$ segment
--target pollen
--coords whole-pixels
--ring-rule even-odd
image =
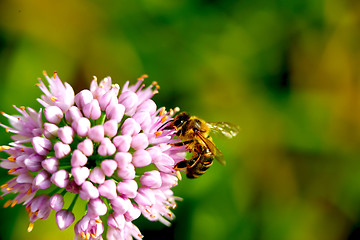
[[[40,87],[41,85],[42,84],[38,83],[34,85],[37,87]]]
[[[12,187],[8,187],[7,186],[6,191],[12,191],[14,189]]]
[[[47,73],[44,69],[43,74],[45,76],[47,76]]]
[[[9,161],[14,162],[15,161],[15,157],[13,156],[11,156],[7,158]]]
[[[167,116],[166,115],[161,118],[161,123],[163,123],[167,120]]]
[[[5,129],[6,132],[10,132],[10,130],[8,127],[6,128]]]
[[[9,207],[12,203],[12,200],[7,200],[3,206],[5,208]]]
[[[176,171],[176,175],[179,180],[180,180],[181,182],[182,178],[180,171]]]
[[[163,106],[160,110],[159,116],[160,115],[161,116],[165,114],[166,112],[165,106],[164,108]]]
[[[11,207],[14,207],[17,203],[19,201],[15,200],[14,200],[11,205]]]
[[[144,236],[145,235],[139,234],[138,233],[138,237],[143,238]]]
[[[33,230],[34,224],[33,222],[30,222],[28,227],[27,230],[29,232],[31,232]]]
[[[162,133],[162,131],[158,131],[154,133],[156,137],[160,136]]]
[[[16,171],[16,168],[13,168],[9,170],[8,173],[10,174]]]
[[[25,110],[25,106],[20,106],[20,109]]]
[[[32,189],[30,187],[26,193],[28,195],[30,195],[32,193]]]
[[[146,74],[144,74],[140,77],[143,78],[148,78],[148,75]]]
[[[3,145],[4,146],[0,146],[0,151],[7,150],[11,149],[10,148],[9,146]]]
[[[57,97],[53,96],[50,98],[52,102],[53,100],[55,102],[57,99]]]
[[[95,222],[98,223],[102,223],[102,220],[100,219],[96,219]]]
[[[6,183],[2,185],[1,184],[0,188],[2,188],[2,189],[7,187],[10,186]]]

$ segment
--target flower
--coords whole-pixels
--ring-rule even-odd
[[[103,235],[112,240],[123,239],[141,239],[143,236],[138,228],[131,222],[142,215],[151,221],[159,221],[168,226],[175,215],[169,210],[176,207],[175,201],[181,199],[174,196],[171,188],[179,183],[173,168],[175,164],[184,159],[187,149],[183,147],[177,147],[171,144],[177,141],[174,131],[164,129],[176,111],[163,108],[158,109],[151,97],[158,92],[159,87],[155,81],[145,89],[143,82],[146,74],[139,78],[134,86],[126,82],[122,89],[108,77],[98,83],[95,77],[89,88],[75,94],[70,84],[62,82],[56,73],[51,77],[44,73],[49,84],[49,88],[40,80],[39,86],[43,93],[39,101],[44,108],[37,111],[31,108],[15,107],[19,114],[13,116],[2,112],[3,116],[9,119],[10,125],[0,124],[7,132],[12,133],[12,142],[8,145],[0,146],[0,150],[8,154],[7,158],[1,159],[0,166],[8,170],[8,174],[12,176],[11,180],[1,186],[3,192],[2,197],[9,198],[3,206],[7,207],[22,204],[26,206],[30,222],[28,231],[33,230],[35,220],[48,218],[51,211],[55,211],[56,222],[61,231],[67,228],[76,220],[73,209],[78,201],[86,201],[87,207],[83,217],[79,215],[74,227],[75,239],[103,239]],[[72,201],[66,205],[64,195],[73,195]],[[109,227],[104,227],[105,222]]]

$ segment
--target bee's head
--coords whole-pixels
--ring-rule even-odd
[[[173,120],[165,129],[173,129],[177,130],[183,126],[190,118],[190,116],[189,114],[185,112],[182,112],[176,116]]]

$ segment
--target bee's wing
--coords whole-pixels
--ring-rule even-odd
[[[208,125],[211,130],[211,132],[216,134],[224,136],[228,138],[230,138],[234,137],[238,134],[240,130],[239,126],[229,122],[207,122]]]
[[[205,137],[201,134],[198,134],[198,135],[200,138],[208,148],[209,150],[210,148],[211,153],[213,153],[215,157],[219,162],[220,164],[225,165],[226,163],[225,158],[222,152],[216,147],[214,143]]]

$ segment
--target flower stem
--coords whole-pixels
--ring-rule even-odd
[[[76,194],[71,204],[68,209],[68,211],[72,212],[72,211],[79,196],[80,195]]]

